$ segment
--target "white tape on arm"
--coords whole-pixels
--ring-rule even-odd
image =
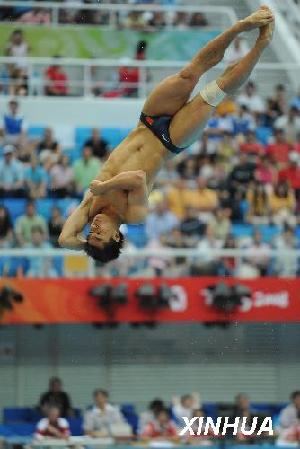
[[[224,100],[227,95],[218,85],[216,81],[216,79],[205,86],[201,92],[200,90],[200,94],[202,98],[203,98],[205,102],[214,107],[216,107]]]

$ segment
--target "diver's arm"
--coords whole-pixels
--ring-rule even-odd
[[[129,171],[123,172],[110,179],[106,181],[102,181],[96,180],[92,181],[90,185],[90,190],[93,195],[98,196],[105,194],[113,190],[119,190],[117,189],[132,191],[130,190],[138,189],[146,185],[146,176],[145,172],[141,170],[135,171]]]

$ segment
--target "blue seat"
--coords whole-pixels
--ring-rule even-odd
[[[47,220],[50,218],[51,214],[51,210],[53,206],[53,199],[49,199],[43,198],[44,199],[40,199],[36,200],[36,209],[38,214],[42,216]]]
[[[266,145],[268,144],[273,134],[272,129],[267,127],[258,127],[256,130],[256,137],[261,144]]]
[[[204,412],[207,417],[211,417],[213,420],[216,419],[216,418],[218,414],[218,408],[216,404],[212,403],[204,403],[202,407]]]
[[[134,406],[131,404],[125,404],[121,406],[121,412],[128,423],[131,427],[134,434],[136,435],[138,430],[139,420],[139,419]]]
[[[12,431],[13,435],[20,436],[30,436],[35,433],[36,425],[35,423],[12,423],[10,424],[9,425],[9,429]]]
[[[119,145],[119,144],[122,140],[121,134],[119,128],[104,128],[101,130],[101,134],[104,140],[106,140],[112,148],[114,148]]]
[[[4,199],[3,202],[4,206],[8,209],[13,221],[14,223],[16,219],[16,218],[24,214],[27,201],[28,200],[22,199]]]
[[[232,233],[234,237],[238,239],[244,237],[249,237],[252,235],[253,231],[253,226],[249,224],[233,224],[232,229]]]
[[[79,127],[75,129],[75,144],[81,149],[86,140],[90,138],[91,137],[92,129],[91,127]]]
[[[263,241],[270,243],[278,234],[280,234],[280,227],[272,225],[259,225],[258,228],[260,231],[261,232]]]
[[[4,408],[3,413],[3,420],[4,424],[5,424],[28,421],[29,414],[31,409],[26,407],[11,407],[7,408]]]
[[[35,140],[42,139],[42,138],[44,134],[45,130],[46,127],[43,125],[36,125],[28,128],[27,133],[28,137],[31,139],[37,139]]]
[[[74,436],[80,436],[84,434],[83,429],[83,422],[82,418],[69,418],[68,421],[70,428],[71,434]]]

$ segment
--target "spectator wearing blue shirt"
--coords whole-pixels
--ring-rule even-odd
[[[28,258],[28,269],[27,276],[37,278],[56,278],[58,275],[53,265],[53,261],[51,257],[36,256]],[[46,249],[50,248],[50,245],[46,238],[45,234],[42,228],[38,226],[33,226],[31,233],[31,242],[26,245],[28,248],[37,249]]]
[[[19,103],[15,100],[11,100],[8,104],[8,112],[4,114],[3,118],[2,127],[2,133],[4,137],[6,143],[15,144],[15,145],[19,143],[21,138],[23,138],[25,133],[25,126],[24,117],[19,114]]]
[[[249,131],[253,131],[255,128],[255,122],[253,117],[250,112],[248,107],[246,105],[242,105],[239,109],[238,115],[233,119],[234,129],[234,135],[246,135]]]
[[[7,197],[26,197],[26,192],[24,186],[24,171],[23,164],[15,158],[14,154],[15,152],[15,147],[12,145],[5,145],[3,149],[3,158],[0,162],[0,198]]]
[[[300,89],[298,93],[294,98],[293,98],[290,105],[291,107],[295,107],[300,113]]]
[[[25,169],[24,178],[27,191],[28,195],[31,199],[42,198],[46,196],[47,190],[47,180],[48,176],[46,172],[38,163],[37,159],[34,157],[32,157],[29,167]]]
[[[146,229],[147,237],[151,240],[159,240],[161,236],[165,235],[171,232],[175,228],[180,224],[176,216],[169,210],[167,205],[165,201],[161,201],[155,206],[155,210],[148,215],[146,222]]]

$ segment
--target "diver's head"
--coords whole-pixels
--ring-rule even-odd
[[[91,229],[89,234],[87,237],[87,241],[85,245],[85,250],[87,254],[96,260],[106,263],[119,257],[124,241],[124,236],[119,230],[119,222],[114,218],[106,214],[101,213],[95,216],[91,224]]]

